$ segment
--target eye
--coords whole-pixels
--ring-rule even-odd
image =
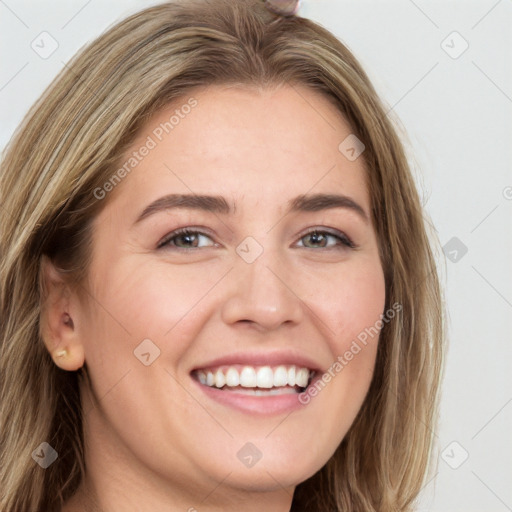
[[[173,232],[164,238],[159,244],[157,248],[172,248],[174,247],[185,250],[190,249],[200,248],[199,241],[201,237],[211,239],[209,236],[199,231],[195,231],[188,228],[183,228]],[[179,245],[183,241],[184,246]]]
[[[175,248],[179,250],[183,250],[196,249],[208,246],[200,245],[200,239],[211,239],[211,237],[202,232],[188,228],[182,228],[171,233],[162,240],[157,247],[158,249],[163,248]],[[302,236],[300,240],[309,239],[313,245],[321,244],[319,248],[329,249],[338,248],[351,248],[353,249],[357,247],[345,234],[339,231],[332,232],[325,230],[315,229]],[[334,244],[329,245],[328,238],[336,240]],[[214,246],[218,244],[212,243],[209,246]],[[314,247],[301,246],[310,249]]]
[[[322,248],[332,249],[337,247],[342,249],[347,247],[353,249],[357,246],[343,233],[337,230],[334,232],[323,230],[316,229],[307,233],[301,237],[301,240],[308,239],[312,241],[312,244],[320,244]],[[328,240],[329,236],[332,239],[336,239],[337,243],[332,244],[328,246]],[[305,248],[311,248],[310,246]]]

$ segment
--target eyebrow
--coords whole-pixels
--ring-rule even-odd
[[[157,199],[145,207],[134,223],[135,225],[152,215],[161,212],[179,208],[203,211],[226,215],[236,212],[236,204],[230,205],[223,196],[200,195],[194,194],[170,194]],[[295,212],[314,212],[337,208],[342,208],[350,210],[354,212],[363,220],[367,223],[370,221],[368,215],[358,203],[348,196],[335,194],[320,194],[300,195],[293,199],[288,201],[285,215]]]

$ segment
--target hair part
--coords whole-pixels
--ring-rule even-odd
[[[69,284],[88,303],[88,282],[93,246],[93,221],[117,191],[99,201],[93,191],[109,180],[141,127],[159,109],[199,88],[223,84],[266,89],[284,84],[304,85],[323,94],[344,117],[365,146],[364,157],[374,225],[386,281],[386,311],[394,302],[403,305],[400,313],[381,330],[373,381],[359,414],[333,456],[321,470],[296,488],[291,511],[409,511],[425,480],[437,414],[437,397],[442,364],[443,332],[440,286],[420,203],[403,147],[368,77],[350,51],[324,27],[298,16],[283,18],[270,13],[259,0],[172,1],[139,12],[116,24],[72,59],[33,106],[7,146],[0,169],[0,357],[0,509],[6,512],[32,511],[59,511],[63,503],[73,495],[85,474],[80,388],[80,379],[87,379],[86,365],[78,372],[64,372],[54,364],[43,342],[40,321],[47,291],[39,268],[44,254],[53,261]],[[59,453],[59,462],[42,471],[31,458],[32,451],[45,440]]]

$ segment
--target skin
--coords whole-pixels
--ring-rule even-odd
[[[86,305],[59,283],[59,277],[49,263],[44,269],[52,288],[45,343],[60,367],[72,372],[86,363],[93,384],[92,391],[83,386],[87,477],[76,495],[64,507],[63,512],[113,511],[289,511],[295,487],[320,469],[328,461],[350,427],[365,398],[373,373],[378,339],[371,340],[311,402],[290,414],[262,415],[245,413],[217,402],[203,394],[192,380],[189,371],[202,363],[238,351],[271,352],[285,347],[311,358],[325,371],[344,353],[362,330],[374,325],[384,311],[385,283],[373,226],[347,207],[284,215],[286,201],[301,194],[337,193],[349,196],[371,216],[363,157],[350,162],[337,147],[353,131],[327,98],[305,87],[286,85],[275,89],[255,90],[239,87],[216,86],[198,90],[159,112],[144,126],[129,152],[139,149],[156,127],[193,96],[199,104],[133,169],[106,199],[106,207],[94,221],[93,261],[87,287],[90,300]],[[236,213],[227,215],[181,209],[158,213],[133,226],[138,214],[151,202],[167,193],[189,193],[219,195],[236,204]],[[178,237],[165,248],[157,249],[159,242],[175,229],[188,226],[206,233],[195,242]],[[357,245],[357,249],[348,248],[334,237],[317,240],[305,234],[313,228],[339,229]],[[146,367],[134,355],[134,349],[147,337],[160,349],[160,356]],[[262,254],[250,265],[235,250],[250,235],[264,248]],[[260,462],[248,469],[235,455],[249,441],[263,454]],[[65,357],[55,357],[55,350],[67,349]],[[176,246],[193,248],[180,252]]]

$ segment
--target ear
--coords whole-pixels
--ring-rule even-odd
[[[80,314],[79,303],[61,274],[47,256],[43,254],[40,265],[40,280],[42,291],[40,321],[40,334],[46,346],[56,365],[65,370],[72,371],[77,370],[83,366],[85,360],[83,343],[78,334],[77,328]]]

